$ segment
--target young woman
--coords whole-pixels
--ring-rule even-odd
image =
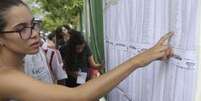
[[[42,83],[31,78],[27,76],[23,73],[23,59],[26,54],[34,54],[38,52],[40,44],[40,40],[38,32],[39,32],[38,23],[33,18],[29,8],[20,0],[1,0],[0,5],[0,100],[8,99],[10,98],[15,99],[21,101],[92,101],[98,97],[104,95],[118,84],[132,72],[137,69],[146,65],[155,60],[160,59],[168,59],[171,54],[171,49],[168,47],[167,42],[172,35],[172,33],[170,33],[161,38],[161,39],[156,45],[144,52],[130,59],[124,63],[120,65],[113,70],[103,75],[96,79],[91,80],[85,84],[75,88],[70,88],[58,85],[50,85]]]
[[[76,87],[80,85],[80,83],[77,83],[77,80],[79,72],[82,72],[87,74],[87,77],[85,81],[87,81],[91,79],[95,78],[93,74],[92,76],[92,70],[97,69],[101,69],[101,65],[96,63],[93,57],[93,55],[87,43],[82,35],[82,33],[78,31],[72,31],[71,38],[68,40],[66,45],[65,46],[62,51],[64,51],[63,54],[64,68],[66,71],[68,75],[68,78],[66,84],[69,87]]]

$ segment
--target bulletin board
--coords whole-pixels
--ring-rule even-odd
[[[114,89],[110,92],[108,97],[109,101],[195,101],[196,89],[197,85],[198,59],[198,38],[198,17],[197,19],[198,11],[198,0],[104,0],[104,25],[105,41],[105,57],[107,69],[110,70],[114,68],[128,59],[138,54],[151,47],[159,40],[161,36],[171,31],[176,33],[172,38],[169,44],[170,44],[174,51],[174,56],[168,61],[156,61],[142,69],[139,69],[135,71],[126,79]]]

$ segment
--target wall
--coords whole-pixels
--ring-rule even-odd
[[[109,94],[109,101],[194,101],[195,97],[198,66],[197,60],[198,52],[198,37],[197,28],[198,0],[104,0],[104,22],[105,44],[105,49],[106,65],[109,70],[133,56],[152,46],[159,40],[161,36],[168,32],[172,31],[176,33],[171,40],[170,44],[174,50],[175,56],[168,61],[163,62],[159,61],[154,62],[146,67],[138,70],[134,72],[125,80]]]

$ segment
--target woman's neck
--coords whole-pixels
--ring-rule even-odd
[[[0,65],[13,68],[20,70],[22,70],[24,62],[23,63],[23,59],[25,55],[21,54],[19,54],[15,52],[9,50],[3,49],[5,50],[1,50],[0,53]]]

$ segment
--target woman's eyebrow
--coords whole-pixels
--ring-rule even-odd
[[[30,23],[30,26],[34,18],[32,18],[28,23],[26,22],[21,22],[17,24],[16,24],[13,26],[11,27],[15,27],[21,25],[29,25]]]
[[[16,28],[20,26],[24,26],[25,27],[29,24],[27,23],[21,23],[14,26],[14,28]]]

